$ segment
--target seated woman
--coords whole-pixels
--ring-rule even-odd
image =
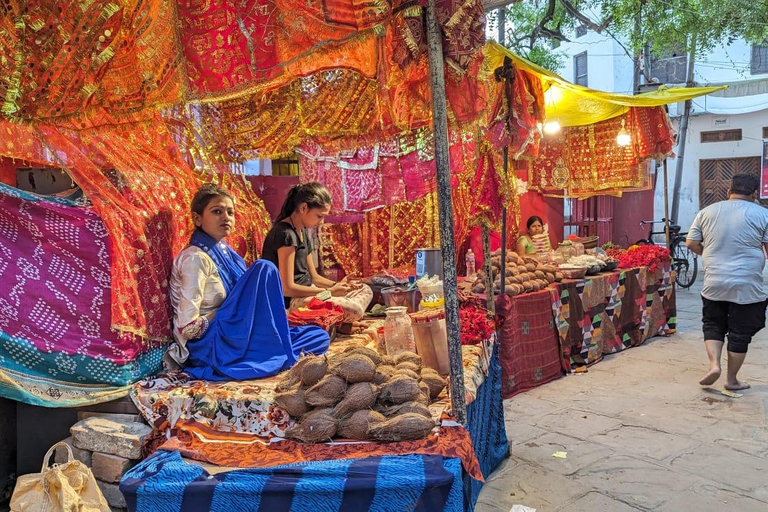
[[[527,230],[527,234],[521,235],[517,242],[517,252],[520,257],[536,257],[537,252],[544,253],[551,251],[551,245],[547,234],[546,234],[543,220],[537,216],[531,216],[526,223]]]
[[[232,232],[235,220],[234,198],[226,191],[211,184],[202,186],[193,199],[191,209],[196,228],[187,247],[175,258],[170,279],[171,301],[174,313],[174,342],[166,353],[166,364],[172,368],[181,366],[194,379],[213,380],[246,380],[270,376],[292,366],[303,352],[322,354],[327,350],[330,340],[328,333],[316,326],[290,328],[284,307],[280,273],[270,261],[258,260],[248,269],[240,256],[223,241]]]
[[[373,297],[373,293],[369,286],[349,282],[345,279],[339,282],[334,282],[320,275],[317,271],[311,255],[313,248],[305,230],[319,227],[329,213],[331,205],[331,197],[329,192],[321,183],[312,182],[293,186],[287,196],[275,223],[267,235],[263,244],[262,257],[274,263],[279,269],[285,297],[285,307],[291,310],[305,305],[314,297],[329,301],[345,310],[343,322],[350,323],[361,319]]]

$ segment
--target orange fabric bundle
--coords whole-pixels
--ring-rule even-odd
[[[329,302],[313,298],[306,306],[295,309],[288,314],[288,321],[290,326],[296,326],[315,325],[320,327],[327,331],[340,324],[344,315],[343,309]]]

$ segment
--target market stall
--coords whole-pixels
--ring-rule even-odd
[[[216,501],[232,493],[241,492],[254,481],[294,474],[295,485],[253,490],[254,498],[265,500],[297,500],[317,506],[327,499],[359,504],[376,496],[376,500],[404,500],[404,509],[426,502],[437,509],[456,510],[472,507],[482,485],[482,481],[508,452],[503,416],[498,348],[492,339],[481,344],[463,347],[464,380],[468,410],[467,429],[457,424],[448,414],[450,403],[444,390],[428,408],[435,430],[421,440],[402,433],[408,440],[385,443],[368,442],[339,435],[337,439],[308,444],[289,439],[299,420],[287,413],[284,399],[277,389],[283,376],[252,381],[219,383],[187,380],[185,374],[167,375],[137,383],[131,395],[139,410],[156,428],[154,440],[146,445],[149,452],[160,449],[123,477],[121,488],[136,510],[151,510],[168,490],[153,483],[159,479],[168,479],[169,485],[186,487],[183,495],[201,493],[206,496],[211,510],[226,510],[226,501]],[[363,333],[342,339],[331,346],[328,357],[341,356],[359,347],[374,346],[379,323],[374,323]],[[301,489],[314,487],[325,470],[334,475],[347,473],[347,484],[331,484],[332,496],[321,493],[303,495]],[[403,481],[410,480],[410,487],[371,477],[363,468],[382,472],[400,459],[397,471]],[[203,469],[191,463],[189,459],[225,467],[225,471],[213,485]],[[180,493],[176,509],[185,510]]]

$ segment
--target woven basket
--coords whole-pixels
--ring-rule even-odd
[[[583,237],[578,241],[583,245],[585,249],[594,249],[597,247],[598,243],[598,236],[591,236],[587,237]]]

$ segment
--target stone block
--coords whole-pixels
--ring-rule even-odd
[[[95,477],[100,480],[111,483],[119,482],[122,476],[125,472],[136,464],[136,462],[126,458],[94,451],[92,459],[92,471]]]
[[[118,484],[104,482],[97,479],[96,481],[98,486],[107,502],[110,508],[126,508],[127,505],[123,495],[119,488]]]
[[[71,436],[62,441],[69,445],[72,451],[74,458],[79,461],[90,467],[92,464],[92,451],[81,449],[73,445],[73,439]],[[68,455],[67,450],[63,447],[57,447],[54,452],[54,459],[55,463],[62,464],[68,462]]]
[[[77,417],[78,421],[80,421],[92,417],[103,417],[109,419],[125,421],[140,422],[144,422],[143,417],[139,414],[106,413],[106,412],[79,411]]]
[[[128,459],[141,459],[141,446],[144,438],[150,434],[152,430],[148,425],[142,423],[110,419],[102,417],[90,417],[77,423],[69,430],[72,434],[74,445],[82,449],[119,456]]]

